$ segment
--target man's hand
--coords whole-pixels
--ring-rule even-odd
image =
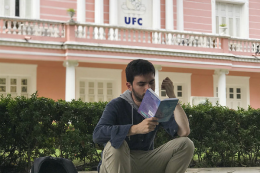
[[[155,130],[156,126],[159,124],[158,119],[159,118],[153,117],[151,118],[147,118],[145,119],[140,123],[136,125],[133,125],[130,129],[129,134],[128,132],[128,136],[138,134],[146,134],[150,132]]]
[[[162,90],[166,90],[166,93],[169,98],[176,98],[174,91],[174,87],[172,81],[167,77],[162,81],[161,88]]]

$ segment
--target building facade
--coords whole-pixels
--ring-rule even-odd
[[[55,100],[62,99],[70,100],[81,98],[85,102],[102,101],[108,101],[117,97],[126,90],[126,79],[124,69],[131,60],[140,58],[148,60],[154,64],[156,71],[156,91],[162,99],[166,97],[165,91],[160,89],[160,84],[165,77],[170,77],[174,84],[174,90],[178,98],[184,103],[198,104],[203,102],[207,98],[215,104],[217,100],[222,105],[235,109],[239,107],[245,108],[249,105],[254,108],[260,108],[260,58],[258,54],[260,41],[260,12],[258,8],[260,1],[256,0],[0,0],[0,95],[24,96],[28,97],[37,91],[39,96],[51,98]],[[67,12],[69,8],[75,9],[76,13],[71,20]]]

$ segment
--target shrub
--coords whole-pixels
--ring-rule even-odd
[[[86,103],[76,99],[70,102],[62,100],[55,101],[44,97],[37,97],[37,93],[28,98],[22,97],[12,98],[10,95],[0,98],[0,154],[0,172],[22,172],[28,172],[31,166],[32,162],[35,158],[49,155],[66,158],[72,160],[78,160],[83,162],[82,171],[88,164],[88,169],[99,161],[100,156],[93,145],[92,138],[93,131],[107,103],[108,102]],[[240,109],[236,111],[219,105],[215,106],[208,102],[196,106],[184,105],[182,106],[189,118],[191,132],[189,136],[194,143],[196,149],[194,154],[198,158],[193,160],[194,166],[199,167],[234,166],[257,166],[260,155],[260,109],[255,110],[249,107],[248,110]],[[155,148],[172,139],[163,129],[159,129],[155,141]]]

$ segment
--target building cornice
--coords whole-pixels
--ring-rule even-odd
[[[28,41],[21,39],[5,39],[1,38],[0,41],[0,46],[7,46],[18,47],[31,48],[35,48],[52,49],[62,49],[63,43],[64,42],[53,42],[47,41],[49,42],[43,41],[38,41],[32,40]]]
[[[30,41],[14,39],[6,39],[0,38],[0,46],[22,47],[27,48],[55,49],[62,50],[76,50],[97,51],[122,53],[139,54],[152,55],[181,57],[196,58],[220,60],[225,60],[243,62],[248,62],[259,63],[260,59],[256,58],[252,56],[246,56],[238,55],[223,53],[208,52],[196,51],[181,50],[173,49],[162,48],[148,47],[141,47],[133,46],[119,45],[107,44],[93,43],[71,42],[60,42],[40,41],[30,40]]]

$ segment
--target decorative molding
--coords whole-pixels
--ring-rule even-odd
[[[67,60],[63,62],[63,66],[66,67],[75,67],[79,65],[78,62],[79,61],[73,60]]]
[[[125,53],[142,54],[156,55],[184,57],[194,58],[211,59],[228,60],[232,61],[249,62],[260,62],[260,60],[254,58],[250,56],[238,56],[231,54],[218,53],[204,52],[196,51],[178,50],[170,49],[158,48],[142,47],[128,46],[110,45],[102,44],[104,45],[98,44],[89,44],[85,43],[84,45],[77,44],[76,46],[74,43],[65,43],[64,46],[65,49],[87,50],[94,51],[105,51],[121,53]]]
[[[192,64],[209,65],[223,66],[232,67],[249,68],[249,69],[251,68],[260,69],[260,66],[252,66],[238,65],[234,65],[231,63],[221,63],[211,62],[199,61],[181,60],[171,59],[153,58],[142,58],[149,61],[165,62],[176,63]],[[139,59],[139,57],[121,56],[108,55],[104,55],[86,54],[81,54],[71,53],[67,53],[66,56],[81,57],[99,58],[110,59],[121,59],[128,60]]]
[[[219,70],[215,70],[214,74],[216,75],[225,74],[225,75],[229,74],[229,70],[225,69],[217,69]]]
[[[50,42],[36,41],[30,40],[30,42],[26,42],[25,40],[0,39],[0,46],[24,47],[29,48],[53,49],[64,50],[68,49],[71,50],[84,50],[109,52],[122,53],[140,54],[151,55],[155,55],[181,57],[193,58],[208,59],[213,59],[226,60],[240,62],[249,62],[260,63],[260,59],[257,59],[252,56],[245,56],[229,54],[208,52],[194,51],[181,50],[161,48],[142,47],[132,46],[126,46],[106,44],[90,43],[68,42],[62,43],[64,42]],[[1,50],[0,52],[4,53],[17,54],[39,54],[47,56],[65,56],[60,54],[46,53],[33,52],[19,51],[13,51]]]
[[[64,54],[52,53],[39,52],[35,52],[29,51],[31,52],[25,51],[21,51],[5,50],[0,50],[0,53],[8,54],[12,54],[25,55],[30,55],[45,56],[54,56],[61,57],[65,57],[65,56]]]
[[[40,41],[36,41],[30,40],[28,43],[26,40],[8,39],[0,39],[0,46],[7,46],[20,47],[24,47],[37,48],[54,49],[62,49],[63,45],[63,43],[61,42],[48,42]]]
[[[246,3],[246,0],[216,0],[216,2],[222,2],[227,3],[238,4],[242,4]]]

